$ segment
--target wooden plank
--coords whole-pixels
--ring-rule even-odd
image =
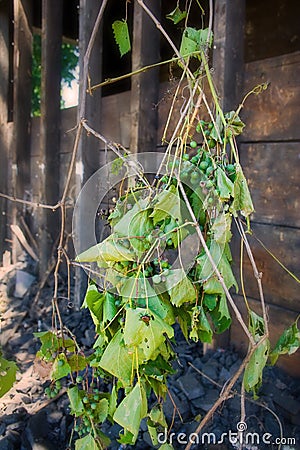
[[[220,0],[214,3],[214,36],[213,55],[214,81],[220,100],[221,106],[226,112],[235,109],[241,94],[242,82],[244,65],[243,62],[243,56],[244,42],[240,37],[244,35],[245,12],[245,0],[233,0],[229,2],[225,0]],[[214,341],[214,347],[226,347],[229,343],[229,330],[221,335],[216,337]]]
[[[291,311],[284,307],[280,307],[273,305],[267,305],[268,310],[269,326],[271,346],[273,347],[278,339],[285,329],[289,327],[293,323],[297,317],[297,312]],[[233,319],[232,325],[230,331],[230,340],[235,349],[245,356],[248,348],[248,341],[242,329],[233,314],[231,314]],[[289,356],[287,355],[280,356],[276,364],[292,376],[299,377],[300,375],[300,352],[298,351],[294,354]],[[240,296],[235,296],[236,303],[242,313],[242,315],[247,321],[247,313],[243,298]],[[261,315],[261,307],[260,302],[252,298],[248,298],[250,307],[252,310]]]
[[[9,74],[10,52],[12,52],[12,48],[10,44],[10,14],[9,1],[0,2],[0,58],[2,70],[0,72],[0,149],[0,192],[4,193],[8,193],[7,179],[8,161],[8,156],[10,137],[8,119],[8,107],[9,83]],[[0,198],[0,235],[3,239],[0,239],[0,265],[2,262],[2,256],[6,248],[5,239],[7,235],[7,202],[4,198]]]
[[[235,109],[240,99],[242,86],[244,65],[244,41],[240,37],[244,35],[245,13],[245,0],[234,0],[230,1],[220,0],[214,3],[214,35],[213,56],[214,80],[221,102],[223,108],[227,111]]]
[[[132,153],[143,152],[150,152],[155,151],[156,143],[157,121],[157,110],[153,107],[157,102],[158,97],[159,75],[159,69],[156,68],[133,77],[131,81],[131,130],[130,149]],[[134,6],[133,31],[132,60],[132,71],[137,70],[146,65],[152,64],[160,60],[160,34],[152,21],[143,10],[136,2]],[[146,1],[154,15],[159,19],[160,15],[160,1],[154,2]],[[148,44],[151,39],[151,45]]]
[[[287,308],[293,311],[299,311],[299,284],[273,259],[253,236],[248,235],[249,240],[258,269],[263,274],[262,279],[263,286],[266,302]],[[270,251],[293,273],[300,279],[299,253],[300,255],[300,229],[260,224],[259,224],[251,222],[254,235],[262,241],[266,248]],[[246,294],[255,299],[259,299],[257,283],[254,277],[252,268],[245,252],[244,265],[244,279]],[[234,257],[234,270],[239,281],[240,242],[235,234],[232,244],[232,250]]]
[[[99,167],[99,154],[100,142],[94,136],[89,136],[83,132],[77,154],[76,167],[76,196],[78,196],[84,184],[89,178]],[[80,68],[79,101],[79,105],[81,105],[83,96],[83,81],[84,57],[90,38],[101,4],[98,0],[80,0],[79,25],[79,64]],[[96,37],[89,61],[89,70],[88,75],[92,85],[99,83],[102,78],[102,30],[101,26],[97,33]],[[102,106],[101,93],[101,89],[97,89],[92,96],[88,95],[86,98],[84,117],[92,128],[99,131]],[[75,218],[76,224],[76,236],[81,246],[78,251],[85,250],[87,242],[91,242],[92,237],[87,235],[86,226],[85,222],[87,215],[86,211],[82,210]],[[75,271],[75,293],[74,304],[78,309],[81,305],[87,285],[87,278],[82,269],[78,268]],[[78,117],[79,121],[83,117]]]
[[[271,143],[241,144],[240,149],[241,161],[249,184],[255,208],[255,212],[253,215],[253,221],[269,223],[300,228],[299,201],[300,188],[299,184],[300,174],[300,143],[288,143]]]
[[[242,141],[275,141],[300,140],[300,129],[298,121],[300,94],[300,52],[297,52],[246,64],[245,71],[244,92],[245,94],[259,84],[266,82],[270,83],[269,88],[258,96],[251,95],[248,99],[242,112],[242,117],[246,124],[245,131],[242,136]]]
[[[31,78],[32,56],[32,2],[29,0],[13,0],[13,78],[13,109],[9,113],[10,119],[13,120],[13,133],[10,145],[8,168],[8,191],[10,195],[14,195],[20,198],[25,198],[25,191],[30,188],[30,137],[31,115]],[[9,223],[16,225],[18,212],[22,210],[22,206],[11,203],[8,206]],[[20,247],[15,236],[12,236],[12,261],[15,263],[20,252]]]
[[[62,32],[62,3],[58,0],[42,0],[42,57],[41,76],[42,80],[41,85],[41,118],[40,141],[41,152],[40,159],[40,201],[52,205],[56,204],[59,199],[59,160],[60,138],[60,95],[61,73],[61,54]],[[41,278],[47,270],[53,248],[53,244],[58,237],[59,229],[59,216],[58,211],[53,212],[42,208],[39,212],[39,232],[40,236],[39,243],[40,248],[39,255],[40,264],[39,267]]]
[[[245,52],[247,61],[261,60],[268,58],[293,52],[299,50],[300,46],[300,30],[299,26],[300,4],[299,0],[264,0],[263,6],[259,0],[254,0],[247,2],[246,9]]]

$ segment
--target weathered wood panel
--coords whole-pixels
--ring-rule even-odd
[[[270,339],[272,347],[275,345],[277,340],[286,328],[288,328],[295,320],[298,314],[285,308],[272,305],[268,305],[267,310],[268,311],[269,325]],[[244,355],[246,354],[248,346],[248,341],[238,322],[232,313],[233,322],[230,332],[231,341],[236,349]],[[300,377],[300,352],[299,350],[294,354],[289,356],[285,355],[280,356],[277,362],[277,365],[295,377]],[[247,320],[247,313],[243,298],[240,296],[235,296],[235,300],[242,314],[243,318]],[[261,306],[259,301],[249,298],[248,297],[250,308],[258,314],[261,314]]]
[[[56,204],[59,198],[59,161],[60,135],[60,95],[61,73],[61,54],[62,32],[62,3],[58,0],[52,1],[46,0],[42,0],[42,55],[41,78],[41,117],[40,140],[41,151],[40,158],[41,169],[40,178],[40,200],[45,203],[52,205]],[[53,212],[45,209],[39,209],[39,231],[40,235],[39,244],[39,253],[40,263],[39,268],[41,277],[48,268],[50,258],[54,243],[57,238],[59,231],[59,227],[58,214],[53,214]]]
[[[245,65],[245,71],[244,92],[245,94],[261,83],[270,82],[268,89],[257,96],[252,94],[248,99],[242,112],[242,117],[247,126],[242,136],[243,141],[275,141],[300,140],[299,113],[300,85],[300,51],[277,57],[249,63]]]
[[[252,217],[254,221],[276,224],[300,228],[299,202],[300,187],[299,183],[300,177],[300,143],[295,143],[284,142],[280,143],[271,143],[241,144],[240,149],[241,162],[244,168],[245,174],[248,180],[255,208],[255,212]]]
[[[152,106],[157,102],[159,86],[159,67],[147,72],[139,74],[132,78],[131,83],[131,127],[130,148],[133,153],[153,151],[153,148],[156,144],[157,114],[157,110]],[[132,66],[133,71],[137,70],[147,65],[153,64],[159,60],[160,52],[160,37],[154,23],[136,2],[134,8],[133,33]],[[155,2],[145,1],[149,6],[156,17],[160,20],[160,1]],[[151,45],[149,45],[149,36],[151,36]]]
[[[11,51],[10,41],[9,12],[9,1],[0,2],[0,59],[1,63],[0,80],[0,192],[7,193],[7,176],[9,143],[10,139],[8,119],[9,91],[9,64],[10,60],[9,55]],[[2,255],[5,249],[5,239],[7,228],[7,201],[0,197],[0,265],[2,262]]]
[[[293,311],[299,311],[299,285],[267,252],[253,236],[248,235],[249,240],[258,269],[263,275],[262,280],[266,302],[288,308]],[[251,225],[255,236],[261,240],[267,249],[273,253],[287,268],[299,278],[300,276],[299,258],[300,248],[300,230],[296,228],[292,228],[252,223]],[[244,254],[244,279],[246,294],[253,298],[259,299],[257,284],[253,274],[253,271],[245,251]],[[239,266],[240,242],[236,233],[232,242],[232,247],[235,263],[234,268],[239,280]]]

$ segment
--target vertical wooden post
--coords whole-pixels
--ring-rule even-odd
[[[99,168],[100,156],[100,142],[92,136],[88,136],[83,132],[79,146],[77,155],[76,168],[76,192],[78,196],[85,183],[95,171]],[[84,57],[94,25],[102,2],[98,0],[80,0],[79,27],[79,54],[80,74],[79,101],[80,106],[84,95],[83,90],[83,75]],[[92,84],[100,83],[102,76],[102,26],[98,31],[88,64],[88,75]],[[86,97],[84,117],[79,117],[78,120],[86,119],[91,127],[95,129],[99,129],[101,116],[101,90],[97,89],[91,97],[88,93]],[[87,284],[87,278],[82,269],[78,268],[75,271],[75,294],[74,303],[78,309],[83,300]],[[82,243],[90,241],[86,233],[86,228],[85,221],[87,216],[82,209],[79,215],[75,218],[76,224],[77,238]],[[86,248],[81,248],[81,250],[86,250]]]
[[[244,35],[245,13],[245,0],[234,0],[230,1],[222,0],[214,1],[214,34],[213,57],[214,79],[221,102],[222,106],[225,111],[236,108],[240,102],[244,68]]]
[[[131,78],[131,130],[130,151],[134,153],[143,152],[155,151],[156,147],[157,125],[157,108],[154,107],[158,100],[159,82],[159,69],[155,68]],[[136,70],[142,67],[159,61],[160,55],[160,35],[154,24],[140,6],[135,1],[134,6],[133,35],[132,56],[132,71]],[[146,3],[159,20],[160,17],[160,1],[147,1]]]
[[[11,134],[8,129],[10,128],[8,109],[12,101],[12,95],[9,100],[9,86],[10,82],[9,78],[10,72],[10,64],[11,60],[10,55],[12,51],[11,40],[13,34],[9,32],[12,25],[10,2],[8,0],[4,2],[0,2],[0,58],[2,69],[0,72],[0,192],[7,193],[7,180],[8,154]],[[7,235],[7,203],[5,199],[1,198],[0,199],[0,265],[2,261],[2,256],[5,249],[5,238]]]
[[[236,108],[241,100],[244,68],[244,35],[245,13],[245,0],[233,0],[229,1],[223,0],[214,1],[214,34],[213,57],[214,80],[220,99],[221,105],[225,112]],[[229,330],[215,338],[214,346],[226,348],[229,344],[230,338]]]
[[[41,125],[40,142],[41,154],[39,162],[40,174],[40,201],[49,204],[55,204],[59,198],[59,161],[60,139],[60,99],[61,77],[61,55],[62,33],[62,2],[59,0],[42,0],[42,59],[41,76],[42,80],[41,85]],[[46,210],[40,210],[39,233],[40,265],[40,275],[44,274],[47,269],[53,247],[58,236],[59,228],[59,223],[58,212],[54,212]]]
[[[10,91],[13,95],[12,109],[9,113],[9,119],[13,121],[13,133],[11,141],[9,156],[8,189],[9,193],[23,199],[25,195],[25,190],[29,188],[30,182],[30,140],[31,118],[31,77],[32,55],[32,33],[31,29],[32,21],[32,2],[29,0],[13,0],[13,16],[14,18],[13,31],[13,86]],[[15,204],[9,204],[8,208],[10,224],[17,224],[17,213],[22,211],[22,207]],[[18,255],[18,244],[15,237],[12,237],[12,257],[14,263]]]

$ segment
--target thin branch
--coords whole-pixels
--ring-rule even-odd
[[[183,187],[180,181],[178,181],[178,184],[183,197],[190,214],[195,224],[195,228],[201,243],[216,275],[222,287],[231,306],[235,313],[237,319],[244,331],[246,335],[252,346],[254,346],[255,342],[242,317],[241,314],[234,301],[215,262],[213,259],[211,254],[208,248],[205,240],[194,213],[187,196]]]
[[[54,211],[59,208],[60,205],[59,204],[53,205],[44,204],[39,202],[34,202],[21,199],[17,198],[14,196],[10,196],[3,193],[0,193],[0,197],[1,197],[13,202],[19,203],[33,207],[40,208],[49,209]]]
[[[235,220],[237,227],[245,245],[246,250],[253,270],[254,276],[257,281],[260,299],[262,310],[263,317],[265,329],[265,333],[268,337],[269,334],[268,325],[268,320],[265,302],[262,284],[262,273],[258,271],[256,263],[246,235],[242,224],[240,219],[239,218],[235,219]]]
[[[194,435],[198,435],[212,417],[215,412],[222,403],[227,400],[230,394],[233,387],[244,370],[246,366],[250,360],[254,352],[261,343],[265,338],[264,338],[258,342],[251,347],[248,352],[237,371],[212,407],[207,413],[202,420],[193,434]],[[190,441],[184,450],[190,450],[193,444],[194,443]]]

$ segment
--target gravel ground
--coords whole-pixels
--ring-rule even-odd
[[[57,398],[49,400],[44,393],[44,389],[49,383],[45,380],[42,367],[37,368],[34,362],[39,343],[32,333],[51,328],[51,311],[52,283],[51,278],[42,291],[38,301],[33,301],[38,287],[35,283],[23,298],[14,298],[16,275],[16,270],[25,270],[34,274],[36,268],[25,259],[17,265],[0,270],[0,308],[1,326],[0,343],[5,356],[14,359],[20,368],[14,388],[0,400],[1,415],[0,420],[0,450],[64,450],[69,448],[72,437],[73,419],[69,412],[69,404],[65,393],[66,383]],[[177,371],[169,380],[169,395],[165,401],[164,409],[168,424],[172,423],[172,434],[167,437],[161,435],[161,442],[172,440],[175,449],[183,449],[202,418],[218,398],[224,385],[236,371],[241,361],[240,356],[232,349],[209,350],[204,355],[202,345],[193,343],[188,345],[176,327],[177,339],[178,343],[176,347],[177,359],[173,362]],[[274,441],[282,435],[282,450],[300,449],[300,389],[299,380],[294,379],[275,367],[266,367],[264,374],[264,381],[256,402],[250,396],[246,398],[246,425],[244,449],[270,450],[280,448]],[[239,447],[234,442],[237,425],[240,421],[240,382],[238,382],[227,402],[214,414],[212,419],[202,432],[193,448],[222,449],[233,449]],[[91,348],[94,338],[93,325],[87,310],[76,311],[64,300],[65,290],[63,286],[59,294],[62,298],[60,305],[64,324],[75,334],[80,345],[86,350]],[[134,448],[144,450],[153,448],[147,428],[146,422],[143,421],[138,439]],[[124,449],[117,441],[120,426],[104,423],[103,430],[112,440],[110,448],[114,450]],[[174,402],[178,410],[174,412]],[[296,439],[294,443],[287,439]]]

